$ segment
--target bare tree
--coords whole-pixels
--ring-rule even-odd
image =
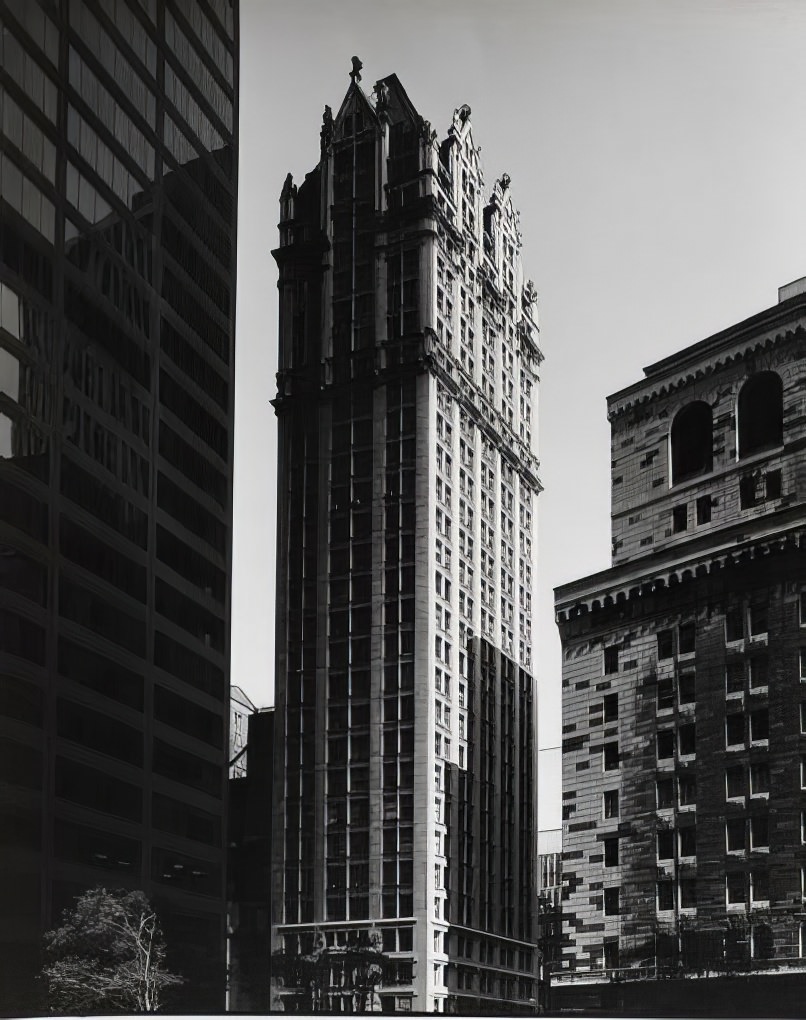
[[[48,987],[48,1005],[52,1013],[122,1012],[154,1013],[161,1008],[163,990],[182,983],[182,978],[167,971],[164,966],[165,946],[157,916],[143,892],[95,888],[77,898],[75,907],[64,912],[61,926],[47,933],[44,939],[47,962],[41,973]]]

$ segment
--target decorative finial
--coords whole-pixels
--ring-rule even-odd
[[[389,88],[382,79],[376,82],[374,88],[374,92],[376,100],[376,108],[379,112],[386,109],[388,107],[389,99]]]
[[[363,66],[362,61],[356,56],[352,56],[352,69],[350,73],[351,80],[354,82],[361,81],[361,70]]]
[[[323,112],[322,125],[320,132],[320,138],[322,146],[327,146],[331,141],[333,134],[333,116],[331,107],[326,105]]]

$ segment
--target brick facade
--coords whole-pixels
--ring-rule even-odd
[[[799,295],[645,370],[646,379],[608,399],[612,436],[612,568],[556,590],[556,608],[563,644],[563,818],[564,926],[563,969],[603,974],[612,968],[669,966],[681,972],[763,967],[800,960],[802,950],[804,842],[801,756],[805,754],[801,649],[806,647],[806,511],[803,446],[806,439],[806,299]]]

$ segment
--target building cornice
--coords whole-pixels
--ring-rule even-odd
[[[782,344],[803,339],[806,335],[806,295],[797,295],[687,348],[681,352],[644,368],[646,378],[608,396],[608,418],[611,422],[626,413],[652,401],[662,398],[722,370],[733,363],[766,354]]]
[[[691,542],[644,556],[555,588],[555,616],[558,624],[623,603],[633,602],[677,585],[714,574],[721,570],[759,560],[775,552],[806,550],[806,512],[802,504],[768,516],[740,522],[719,532],[711,532]]]

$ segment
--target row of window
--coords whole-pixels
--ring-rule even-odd
[[[737,455],[740,459],[780,445],[783,440],[783,383],[777,373],[766,371],[752,376],[744,383],[739,391],[737,403]],[[713,469],[713,413],[711,405],[704,401],[693,401],[678,411],[672,423],[670,441],[672,485],[709,472]]]

